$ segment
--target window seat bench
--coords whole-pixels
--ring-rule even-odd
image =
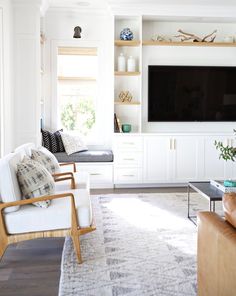
[[[71,154],[72,155],[67,155],[66,152],[62,152],[54,153],[55,157],[57,158],[60,163],[67,162],[75,162],[77,171],[84,171],[90,173],[90,186],[92,189],[99,188],[113,188],[114,185],[113,180],[113,152],[110,150],[89,150],[87,151],[79,152]]]
[[[87,150],[89,151],[84,151],[71,154],[72,155],[67,155],[67,153],[66,152],[62,152],[54,153],[55,156],[59,162],[105,162],[113,162],[113,152],[110,150]]]

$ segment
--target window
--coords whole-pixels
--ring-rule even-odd
[[[87,139],[92,138],[96,128],[97,82],[98,65],[97,48],[58,47],[58,57],[57,61],[58,65],[58,106],[60,126],[65,130],[71,133],[79,133],[84,135]]]

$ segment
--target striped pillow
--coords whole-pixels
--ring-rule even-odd
[[[49,131],[42,129],[41,128],[42,138],[42,146],[43,146],[53,153],[61,152],[65,152],[65,150],[60,133],[60,131],[64,131],[63,130],[57,131],[53,133]]]

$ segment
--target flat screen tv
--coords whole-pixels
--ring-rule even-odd
[[[236,67],[204,66],[166,66],[150,65],[148,68],[148,122],[160,122],[205,121],[236,121]]]

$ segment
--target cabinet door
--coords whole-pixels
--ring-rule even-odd
[[[153,183],[166,182],[170,180],[170,138],[163,136],[148,136],[144,138],[144,181],[146,183]]]
[[[201,165],[200,163],[201,159],[199,153],[200,155],[200,149],[201,139],[200,137],[186,136],[179,136],[173,138],[172,143],[172,148],[171,150],[174,154],[172,158],[173,160],[173,166],[172,170],[173,174],[172,179],[173,177],[173,182],[180,182],[195,181],[199,179],[199,170]]]
[[[222,159],[219,159],[219,150],[216,150],[214,143],[216,139],[216,141],[222,141],[225,145],[229,144],[229,138],[224,136],[207,136],[209,137],[205,137],[204,144],[204,174],[204,178],[208,180],[212,179],[217,180],[222,180],[226,178],[232,178],[233,170],[232,171],[233,166],[231,161],[226,161]]]

